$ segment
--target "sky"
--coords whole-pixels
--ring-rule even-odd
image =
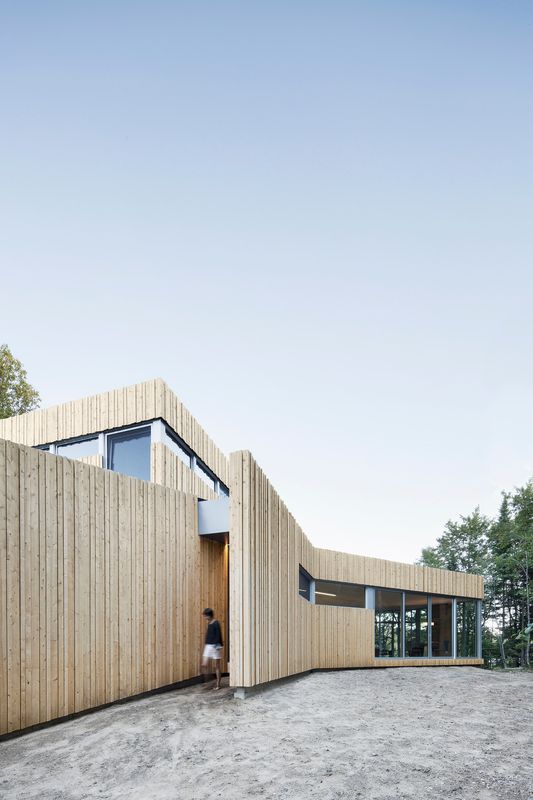
[[[489,516],[497,513],[501,493],[533,477],[533,6],[527,2],[340,2],[178,2],[0,2],[0,337],[23,363],[46,406],[155,377],[163,377],[225,452],[249,448],[314,545],[411,562],[441,534],[447,521],[480,509]]]

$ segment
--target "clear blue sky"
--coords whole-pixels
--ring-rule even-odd
[[[0,2],[0,266],[0,336],[25,364],[46,405],[162,375],[225,451],[250,448],[315,544],[409,561],[440,534],[447,519],[480,507],[489,514],[497,509],[500,491],[533,477],[533,110],[533,6],[528,2],[152,2]]]

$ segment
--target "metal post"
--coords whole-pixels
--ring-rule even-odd
[[[432,657],[432,600],[431,596],[427,596],[427,619],[428,623],[427,642],[427,657],[430,658]]]
[[[451,634],[452,650],[452,658],[457,658],[457,599],[453,597],[452,602],[452,618],[451,622],[452,628]]]
[[[375,588],[365,587],[365,609],[375,609]]]
[[[482,601],[477,599],[476,606],[476,658],[482,658]]]
[[[405,642],[405,604],[405,592],[401,591],[401,607],[400,630],[400,655],[403,659],[406,657]]]

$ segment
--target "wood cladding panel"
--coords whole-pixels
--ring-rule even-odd
[[[337,608],[311,604],[299,595],[298,581],[299,563],[313,575],[314,569],[314,548],[249,453],[241,452],[230,455],[230,535],[229,548],[230,570],[230,685],[248,687],[319,667],[368,666],[373,662],[374,638],[373,612],[365,609]]]
[[[0,440],[0,735],[199,675],[204,628],[201,612],[206,605],[213,606],[225,629],[227,618],[227,546],[201,538],[197,532],[197,501],[194,496],[20,445]]]
[[[230,666],[230,685],[248,687],[316,668],[330,668],[384,666],[479,664],[478,659],[400,660],[379,661],[374,658],[374,612],[370,610],[317,605],[308,602],[299,595],[299,564],[315,578],[465,597],[483,597],[483,581],[481,577],[335,552],[313,547],[248,451],[232,453],[230,459]]]
[[[369,586],[392,588],[469,598],[483,598],[483,580],[482,576],[408,564],[314,548],[314,557],[315,571],[313,577],[323,580],[340,581]]]
[[[33,411],[0,421],[0,438],[31,446],[53,442],[144,422],[161,417],[196,453],[227,486],[228,480],[228,460],[164,381],[160,379],[150,381],[69,402],[47,409]]]
[[[162,442],[151,444],[151,478],[152,482],[190,494],[203,499],[217,499],[218,495],[211,487],[196,474],[174,453]]]

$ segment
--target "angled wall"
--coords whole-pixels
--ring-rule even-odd
[[[316,579],[355,583],[363,585],[475,598],[483,598],[483,581],[481,577],[314,548],[249,452],[231,453],[230,463],[230,679],[233,686],[248,687],[315,668],[351,667],[480,664],[481,659],[375,659],[374,654],[374,610],[315,605],[299,596],[299,564]]]

